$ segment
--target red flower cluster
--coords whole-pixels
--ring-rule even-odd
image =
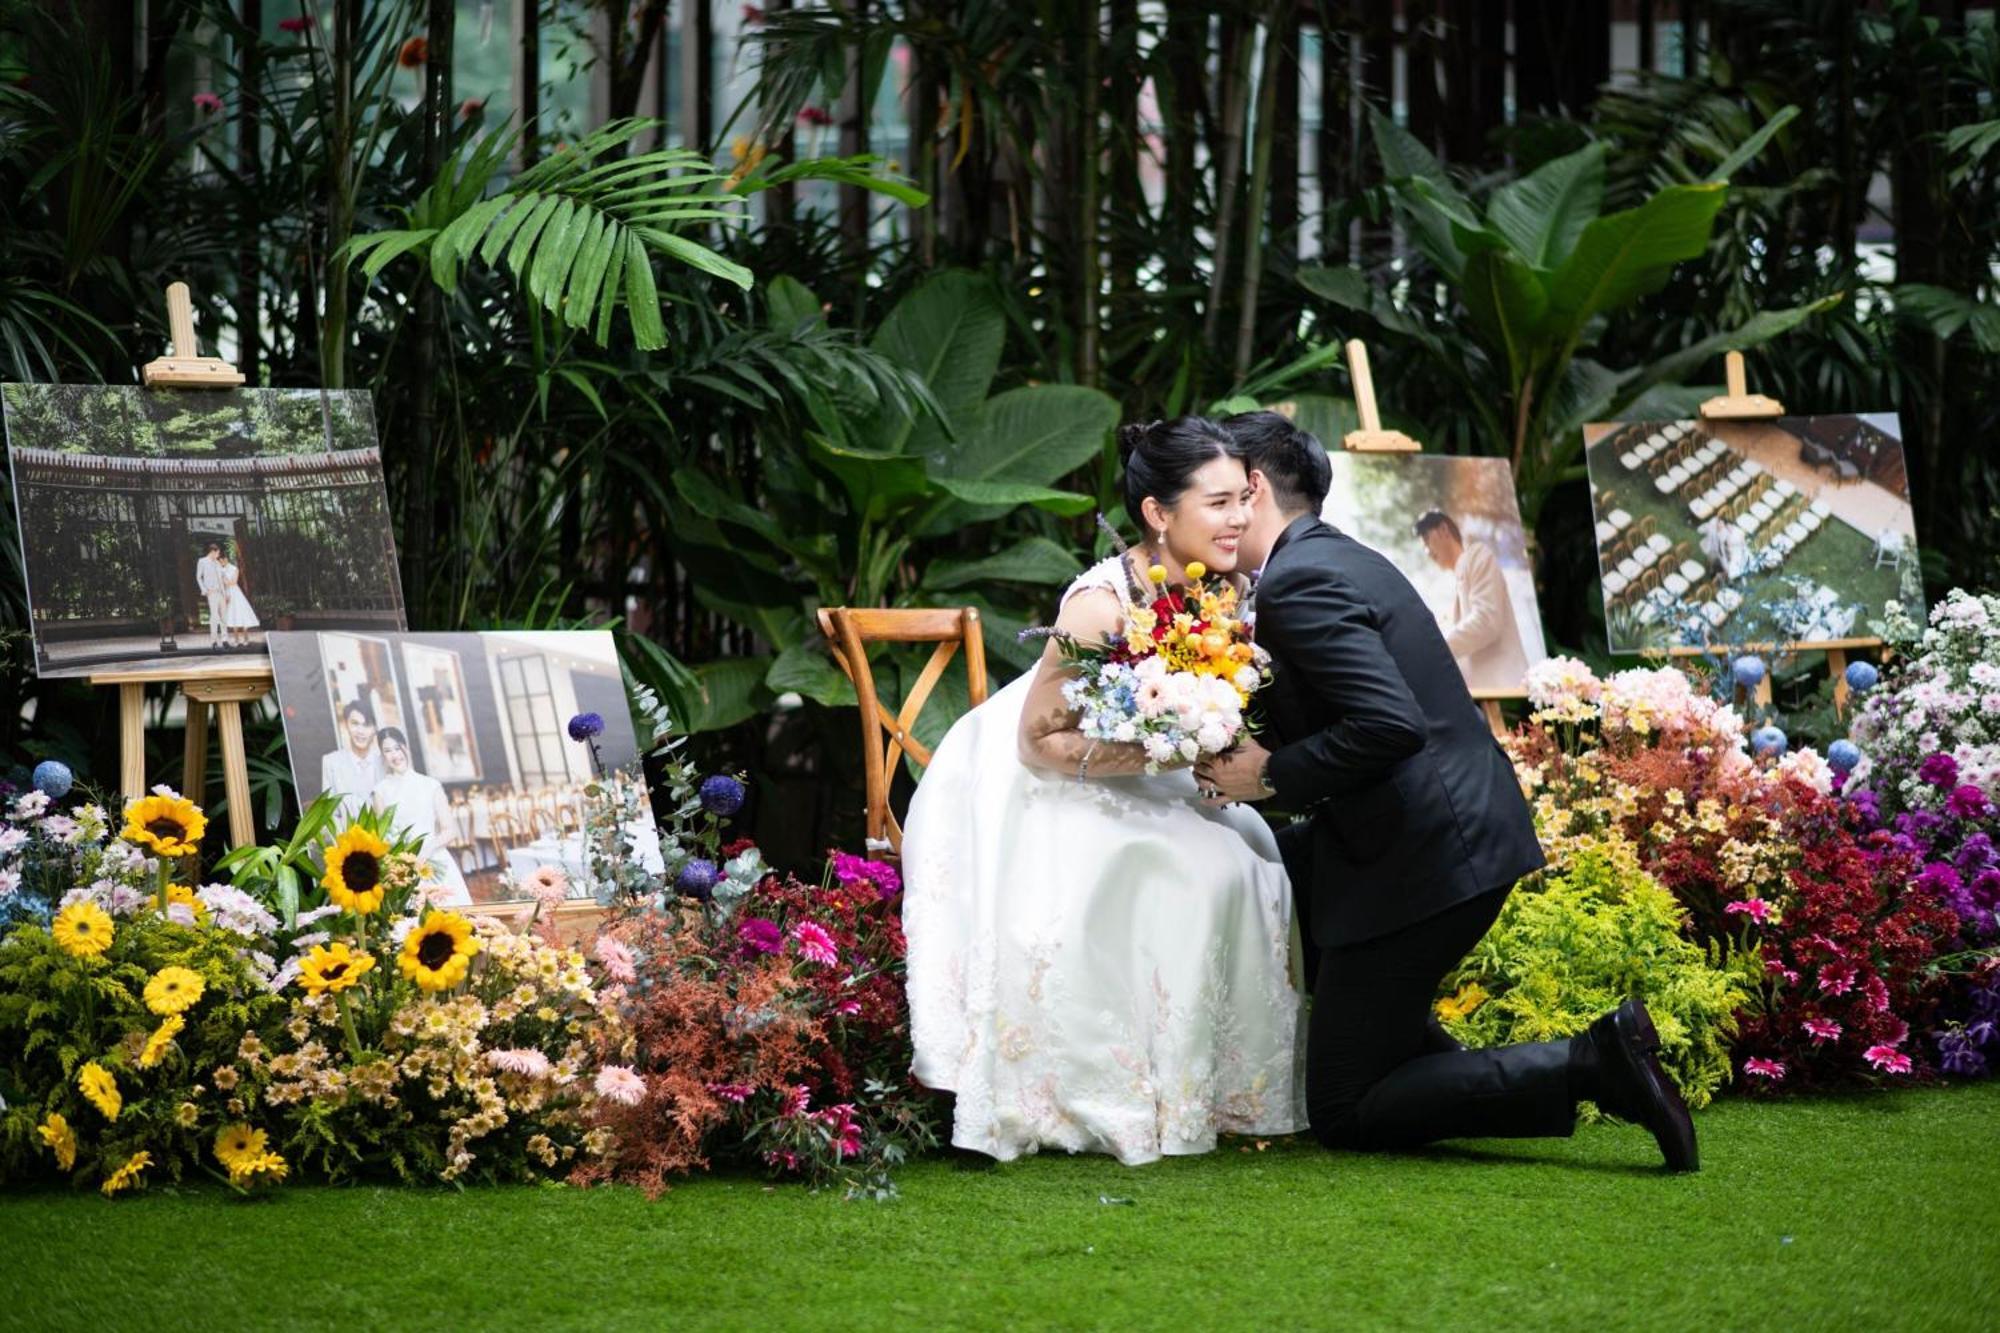
[[[1779,920],[1753,928],[1766,972],[1763,1003],[1744,1015],[1737,1047],[1749,1089],[1831,1083],[1882,1075],[1923,1077],[1931,1072],[1920,1043],[1909,1038],[1931,1024],[1945,982],[1928,971],[1929,962],[1956,944],[1959,918],[1933,896],[1912,886],[1913,860],[1891,845],[1857,836],[1851,811],[1837,800],[1794,788],[1784,822],[1785,835],[1801,849]]]

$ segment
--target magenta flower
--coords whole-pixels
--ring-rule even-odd
[[[834,1007],[834,1013],[844,1016],[857,1016],[861,1011],[861,1006],[858,1001],[850,999],[841,1002]]]
[[[1875,1012],[1887,1012],[1890,1008],[1890,999],[1886,985],[1880,976],[1870,976],[1863,988],[1871,1009]]]
[[[1824,1042],[1836,1040],[1841,1036],[1843,1029],[1837,1021],[1821,1018],[1812,1018],[1804,1021],[1801,1027],[1817,1042]]]
[[[1917,775],[1919,780],[1939,790],[1949,789],[1956,785],[1959,774],[1959,765],[1951,755],[1939,752],[1928,756],[1920,766]]]
[[[221,111],[223,107],[222,99],[216,94],[208,91],[193,93],[192,102],[196,110],[205,113],[213,113]]]
[[[795,1116],[803,1114],[810,1108],[810,1089],[805,1085],[801,1084],[791,1087],[786,1094],[781,1113],[787,1116]]]
[[[1863,1054],[1866,1061],[1878,1070],[1893,1074],[1906,1074],[1911,1071],[1912,1063],[1908,1055],[1898,1051],[1888,1044],[1878,1044],[1868,1048]]]
[[[902,886],[899,871],[886,863],[867,859],[850,853],[834,852],[831,859],[836,881],[845,886],[863,882],[871,884],[880,898],[886,901],[900,893]]]
[[[1767,921],[1771,915],[1771,906],[1768,901],[1757,898],[1732,901],[1724,907],[1725,914],[1739,914],[1748,915],[1754,921],[1761,924]]]
[[[833,939],[824,928],[810,921],[802,921],[793,927],[792,936],[798,943],[800,955],[808,961],[825,966],[832,966],[838,964],[838,953]]]
[[[752,951],[764,954],[774,954],[782,950],[783,936],[777,924],[767,918],[753,917],[742,922],[738,929],[738,936]]]
[[[1759,1077],[1775,1082],[1782,1081],[1786,1073],[1786,1068],[1783,1062],[1775,1060],[1759,1058],[1749,1058],[1744,1063],[1744,1071],[1746,1075]]]
[[[644,1100],[647,1090],[644,1078],[629,1066],[611,1064],[604,1066],[598,1073],[595,1080],[595,1089],[599,1096],[609,1101],[623,1105],[635,1105]]]
[[[1842,961],[1829,964],[1821,969],[1818,980],[1818,987],[1824,993],[1835,996],[1845,995],[1853,989],[1857,979],[1857,970],[1854,964]]]
[[[755,1091],[754,1085],[742,1083],[710,1083],[706,1085],[708,1091],[721,1099],[738,1104],[745,1102]]]
[[[1956,818],[1968,820],[1983,820],[1993,812],[1993,805],[1979,787],[1967,784],[1957,786],[1947,798],[1946,805],[1947,812]]]

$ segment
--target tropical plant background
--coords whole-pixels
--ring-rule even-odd
[[[1000,675],[1027,661],[1015,638],[1096,545],[1091,511],[1115,508],[1114,421],[1252,402],[1289,402],[1326,437],[1352,419],[1338,341],[1369,339],[1386,415],[1435,450],[1509,456],[1533,532],[1549,643],[1600,656],[1603,640],[1577,426],[1713,393],[1724,346],[1753,347],[1753,384],[1799,410],[1901,412],[1929,586],[1990,583],[2000,545],[2000,40],[1991,6],[1956,0],[1597,0],[1572,5],[1430,0],[1031,3],[984,0],[752,5],[698,0],[178,0],[0,4],[0,377],[125,384],[164,344],[163,285],[192,284],[203,334],[259,384],[361,387],[374,396],[413,627],[617,625],[632,676],[657,688],[712,760],[756,775],[755,833],[779,861],[856,837],[860,798],[851,691],[819,644],[811,612],[820,604],[980,604]],[[109,693],[33,679],[16,535],[8,532],[0,706],[10,765],[50,755],[110,775]],[[275,720],[253,735],[259,822],[292,818]],[[180,744],[156,727],[152,773],[175,781]],[[889,696],[913,673],[889,654],[876,667]],[[934,735],[963,703],[946,692],[925,719]]]

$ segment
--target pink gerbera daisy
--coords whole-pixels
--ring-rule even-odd
[[[1756,898],[1731,901],[1724,908],[1725,913],[1747,915],[1754,921],[1761,924],[1767,921],[1771,914],[1771,906],[1767,901]]]
[[[595,946],[595,956],[609,977],[616,982],[629,984],[636,980],[635,958],[630,949],[618,940],[605,936],[598,939]]]
[[[1822,1018],[1812,1018],[1804,1021],[1801,1027],[1817,1042],[1837,1040],[1841,1035],[1843,1030],[1841,1024],[1833,1020]]]
[[[549,1072],[550,1064],[545,1054],[532,1048],[490,1050],[485,1054],[488,1064],[499,1070],[532,1078],[541,1078]]]
[[[1785,1078],[1786,1068],[1782,1061],[1759,1058],[1751,1058],[1744,1061],[1744,1074],[1767,1079],[1775,1082]]]
[[[1863,1054],[1865,1060],[1878,1070],[1892,1074],[1908,1074],[1912,1068],[1912,1062],[1909,1056],[1886,1044],[1877,1044],[1866,1049]]]
[[[800,955],[808,961],[831,967],[838,963],[838,954],[833,939],[824,928],[810,921],[803,921],[793,927],[792,936],[798,943]]]

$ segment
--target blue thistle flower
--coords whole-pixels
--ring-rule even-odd
[[[713,861],[703,858],[692,858],[684,864],[675,881],[677,890],[683,895],[706,901],[710,897],[719,877],[718,869]]]
[[[598,714],[593,712],[584,712],[574,716],[567,722],[567,731],[572,740],[579,742],[585,742],[603,733],[605,729],[604,719]]]
[[[1849,739],[1841,738],[1833,742],[1828,748],[1826,757],[1830,767],[1841,773],[1851,772],[1858,764],[1863,755],[1857,745]]]
[[[1870,662],[1858,660],[1848,664],[1845,673],[1845,679],[1850,689],[1858,693],[1870,690],[1879,682],[1879,672],[1876,666]]]
[[[725,774],[716,774],[705,779],[700,785],[698,792],[700,803],[705,810],[714,815],[725,818],[735,815],[742,807],[746,798],[745,787],[735,778]]]
[[[60,800],[72,790],[74,782],[73,771],[59,760],[43,760],[33,771],[32,782],[34,788],[53,800]]]
[[[1732,676],[1736,684],[1746,689],[1754,689],[1766,677],[1767,669],[1764,659],[1754,654],[1745,654],[1735,658],[1731,665]]]
[[[1775,725],[1768,724],[1752,734],[1751,743],[1753,752],[1761,757],[1781,757],[1788,748],[1788,738],[1783,730]]]

